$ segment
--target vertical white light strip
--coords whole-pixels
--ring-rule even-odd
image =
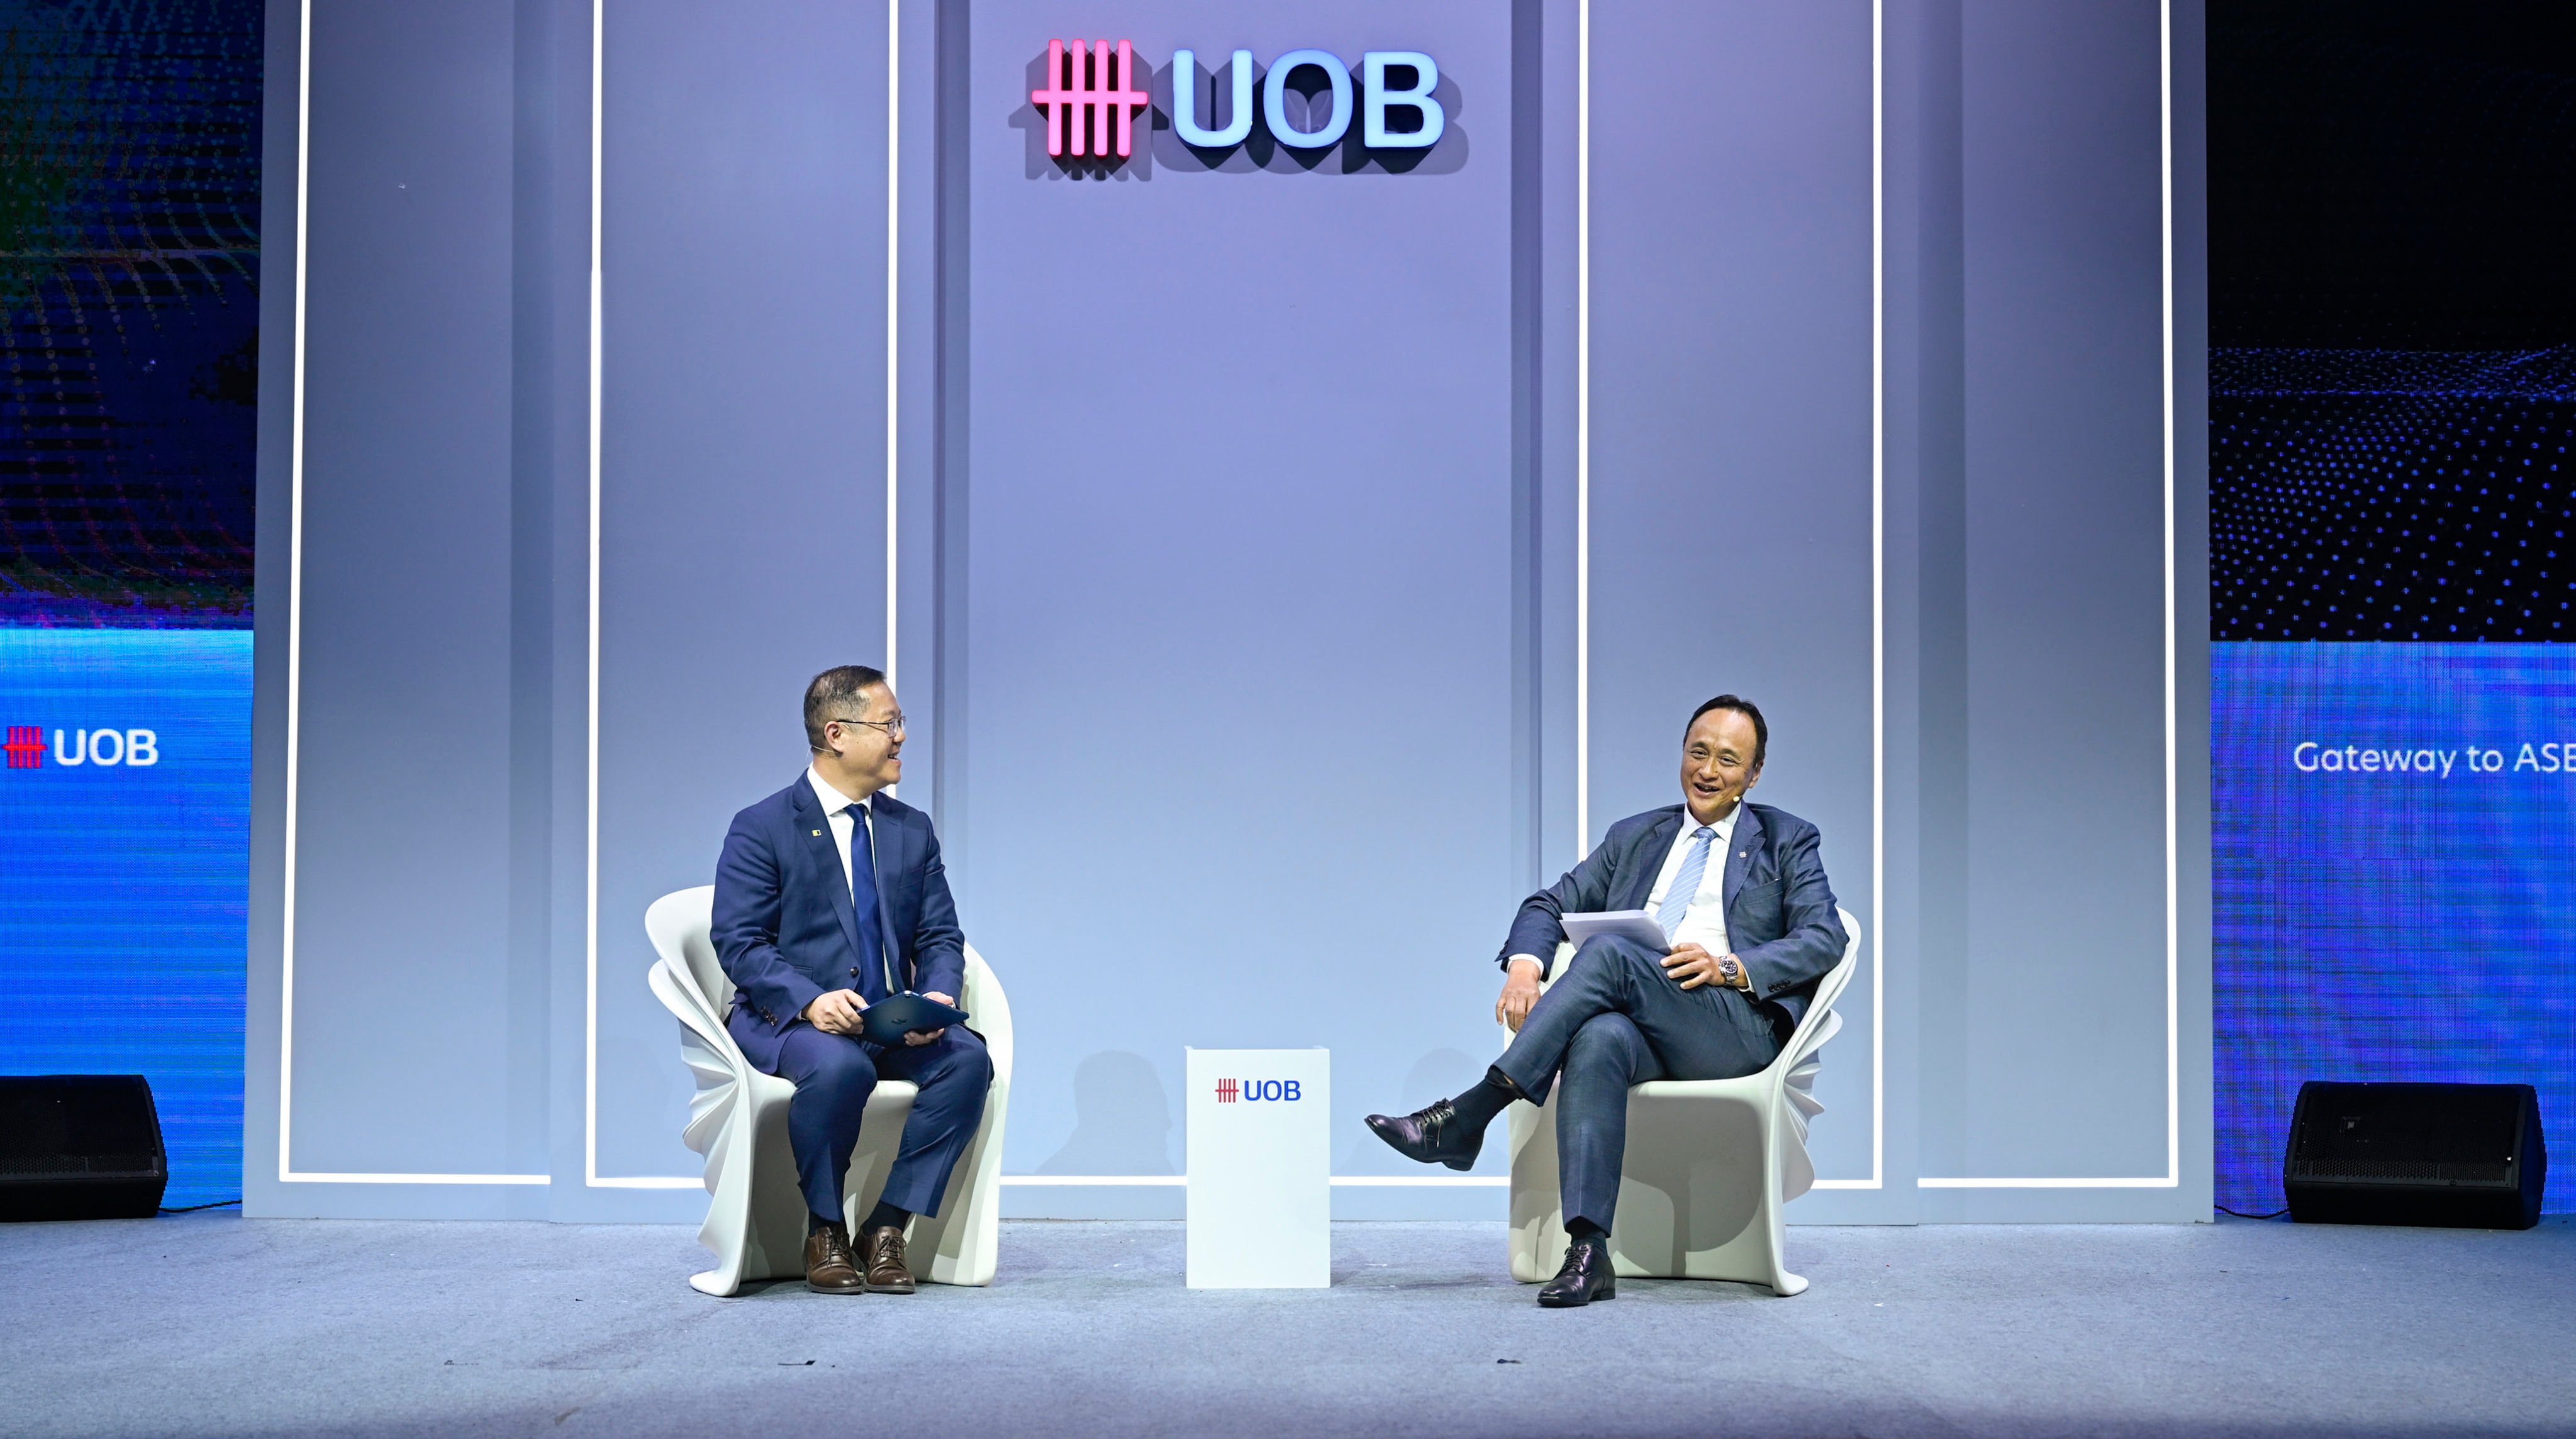
[[[2166,934],[2165,996],[2167,1079],[2167,1177],[2179,1185],[2179,893],[2177,598],[2175,503],[2176,386],[2175,382],[2171,0],[2160,2],[2161,254],[2163,410],[2164,630],[2166,891],[2165,904]]]
[[[1576,456],[1577,504],[1576,608],[1575,825],[1577,832],[1573,855],[1577,862],[1589,849],[1589,683],[1590,571],[1589,556],[1590,364],[1590,0],[1578,0],[1577,297]]]
[[[300,717],[303,520],[311,50],[311,0],[303,0],[299,10],[299,33],[290,435],[289,564],[283,842],[281,889],[281,971],[277,1157],[280,1183],[332,1183],[466,1185],[548,1185],[550,1175],[363,1172],[297,1172],[291,1162],[295,961],[300,800]]]
[[[599,763],[598,759],[601,631],[600,603],[603,328],[603,220],[604,0],[592,0],[587,349],[587,635],[585,735],[585,958],[586,966],[584,1174],[586,1185],[597,1185],[597,1097],[599,850]]]
[[[1872,631],[1872,1094],[1871,1189],[1884,1185],[1884,1045],[1886,1000],[1885,803],[1885,736],[1884,347],[1884,133],[1883,0],[1872,0],[1872,433],[1871,462],[1873,582]]]
[[[590,147],[590,237],[588,291],[588,644],[586,685],[585,942],[586,953],[584,1183],[593,1188],[672,1189],[703,1187],[699,1177],[602,1177],[598,1172],[597,1116],[599,847],[599,742],[600,686],[604,281],[603,149],[604,145],[604,0],[592,0]]]
[[[2179,895],[2178,726],[2175,493],[2175,434],[2176,394],[2174,337],[2171,0],[2160,0],[2160,268],[2163,432],[2162,486],[2163,492],[2164,621],[2163,643],[2165,815],[2165,1022],[2167,1162],[2163,1176],[2096,1178],[2066,1177],[1919,1177],[1917,1187],[1951,1189],[2126,1189],[2179,1187]]]
[[[302,0],[299,24],[293,315],[292,327],[288,614],[281,932],[281,991],[277,1157],[279,1182],[289,1182],[293,1083],[294,983],[297,901],[300,735],[300,646],[302,583],[306,300],[311,0]]]
[[[633,1189],[694,1189],[703,1186],[701,1178],[677,1176],[600,1176],[597,1171],[598,888],[597,741],[599,653],[599,557],[602,291],[601,272],[602,18],[605,0],[593,0],[590,345],[590,395],[591,595],[587,949],[587,1000],[585,1144],[585,1183],[590,1187]],[[886,621],[883,669],[891,686],[896,682],[898,622],[898,385],[900,45],[900,0],[888,0],[887,129],[886,386],[885,515]]]
[[[1876,1189],[1884,1187],[1885,924],[1884,425],[1884,229],[1883,0],[1872,0],[1872,256],[1871,473],[1873,584],[1872,635],[1872,914],[1865,942],[1872,945],[1872,1112],[1870,1177],[1865,1180],[1815,1180],[1818,1189]],[[1586,853],[1589,845],[1590,411],[1590,0],[1578,4],[1577,296],[1576,829],[1576,858]]]
[[[588,489],[588,642],[586,679],[585,938],[586,963],[585,1031],[584,1183],[593,1188],[670,1189],[701,1187],[701,1179],[673,1177],[602,1177],[598,1171],[598,1089],[597,1068],[599,997],[599,745],[601,625],[601,575],[604,336],[604,0],[592,0],[590,143],[590,239],[588,277],[587,485]]]
[[[587,669],[585,912],[586,984],[584,1178],[586,1188],[671,1189],[703,1187],[701,1179],[674,1177],[602,1177],[598,1172],[597,1117],[599,846],[599,745],[601,621],[600,591],[602,514],[604,271],[603,149],[604,145],[604,0],[592,0],[590,158],[590,242],[588,296],[588,603],[589,625]]]
[[[1871,1072],[1872,1107],[1870,1176],[1865,1180],[1814,1180],[1815,1189],[1867,1190],[1884,1188],[1885,1093],[1885,790],[1884,377],[1884,221],[1883,0],[1872,0],[1872,233],[1871,237],[1872,347],[1871,377],[1872,619],[1872,916],[1863,941],[1871,947],[1872,1039]]]
[[[889,689],[896,689],[898,660],[898,400],[899,302],[900,84],[901,69],[900,0],[887,0],[887,17],[886,266],[885,396],[885,631],[883,665]]]

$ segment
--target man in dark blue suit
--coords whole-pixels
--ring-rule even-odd
[[[1369,1115],[1370,1127],[1407,1157],[1465,1170],[1475,1163],[1487,1123],[1515,1098],[1542,1105],[1554,1083],[1564,1085],[1557,1109],[1561,1202],[1570,1243],[1561,1270],[1537,1295],[1543,1307],[1571,1307],[1616,1296],[1608,1246],[1623,1160],[1628,1089],[1642,1081],[1723,1079],[1754,1073],[1770,1065],[1847,943],[1811,824],[1770,806],[1742,802],[1767,757],[1767,723],[1751,701],[1723,694],[1698,707],[1686,728],[1681,777],[1685,802],[1622,819],[1575,869],[1522,904],[1500,958],[1507,977],[1495,1014],[1516,1036],[1480,1085],[1408,1116]],[[1669,943],[1653,947],[1618,937],[1598,936],[1577,949],[1566,975],[1542,993],[1539,987],[1564,936],[1563,914],[1639,909],[1655,917]]]
[[[881,792],[899,782],[905,723],[881,671],[845,665],[820,674],[808,685],[803,714],[813,760],[795,783],[738,813],[724,843],[713,898],[712,939],[737,992],[727,1027],[752,1065],[795,1083],[788,1131],[809,1213],[806,1283],[816,1291],[912,1293],[903,1235],[913,1213],[937,1214],[951,1171],[979,1125],[993,1070],[982,1038],[964,1027],[909,1033],[900,1046],[879,1046],[860,1037],[862,1010],[906,989],[951,1005],[963,986],[965,948],[929,817]],[[881,1077],[911,1081],[920,1087],[880,1201],[862,1223],[855,1258],[845,1222],[843,1185],[868,1097]]]

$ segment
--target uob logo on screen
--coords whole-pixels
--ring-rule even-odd
[[[70,730],[53,729],[51,749],[54,765],[67,768],[81,765],[147,767],[159,764],[159,732],[146,728],[82,730],[76,726]],[[47,752],[44,726],[12,725],[6,727],[6,768],[11,769],[36,769],[44,766]]]
[[[1261,1080],[1220,1078],[1215,1085],[1215,1096],[1218,1103],[1255,1102],[1295,1102],[1301,1099],[1299,1080]]]
[[[1196,52],[1180,48],[1171,57],[1170,127],[1185,144],[1200,150],[1227,150],[1252,138],[1256,112],[1268,137],[1291,149],[1322,150],[1343,142],[1356,116],[1364,146],[1378,150],[1428,150],[1446,133],[1447,110],[1433,95],[1441,75],[1431,55],[1417,51],[1364,52],[1357,74],[1333,51],[1294,49],[1277,56],[1258,77],[1251,50],[1234,49],[1201,109]],[[1045,84],[1030,93],[1030,101],[1045,118],[1048,156],[1130,158],[1137,112],[1151,105],[1151,94],[1138,81],[1131,42],[1058,38],[1048,41]]]

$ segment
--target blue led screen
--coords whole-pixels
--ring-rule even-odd
[[[248,630],[55,628],[0,628],[0,723],[7,737],[7,764],[0,772],[0,1043],[9,1073],[144,1073],[151,1081],[173,1173],[165,1203],[173,1206],[235,1198],[240,1177],[252,638]]]
[[[2537,644],[2227,644],[2213,646],[2213,835],[2218,1203],[2247,1212],[2278,1208],[2284,1139],[2299,1084],[2306,1079],[2532,1083],[2539,1088],[2553,1166],[2546,1207],[2576,1208],[2576,887],[2568,875],[2576,844],[2576,646]]]
[[[2576,288],[2564,280],[2566,237],[2576,226],[2576,53],[2559,6],[2427,7],[2388,0],[2238,0],[2209,12],[2210,497],[2216,1203],[2245,1214],[2274,1211],[2296,1089],[2303,1080],[2518,1082],[2537,1086],[2555,1166],[2546,1206],[2576,1208],[2576,761],[2576,503]]]
[[[0,0],[0,718],[8,743],[0,778],[0,1073],[138,1073],[150,1077],[172,1166],[167,1205],[216,1203],[239,1196],[257,380],[263,5],[244,0]]]

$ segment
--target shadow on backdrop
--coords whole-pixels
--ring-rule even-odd
[[[1339,1151],[1334,1167],[1335,1174],[1450,1174],[1445,1168],[1418,1166],[1397,1155],[1365,1128],[1359,1117],[1371,1112],[1408,1113],[1442,1098],[1455,1096],[1481,1080],[1490,1062],[1451,1047],[1427,1052],[1413,1064],[1397,1096],[1351,1094],[1336,1104]],[[1507,1146],[1492,1142],[1501,1130],[1489,1131],[1488,1142],[1472,1173],[1505,1173]]]
[[[1074,1074],[1075,1129],[1063,1146],[1033,1171],[1044,1175],[1167,1175],[1179,1172],[1170,1156],[1169,1138],[1173,1125],[1169,1100],[1160,1075],[1148,1060],[1130,1051],[1104,1051],[1088,1056],[1078,1064]]]

